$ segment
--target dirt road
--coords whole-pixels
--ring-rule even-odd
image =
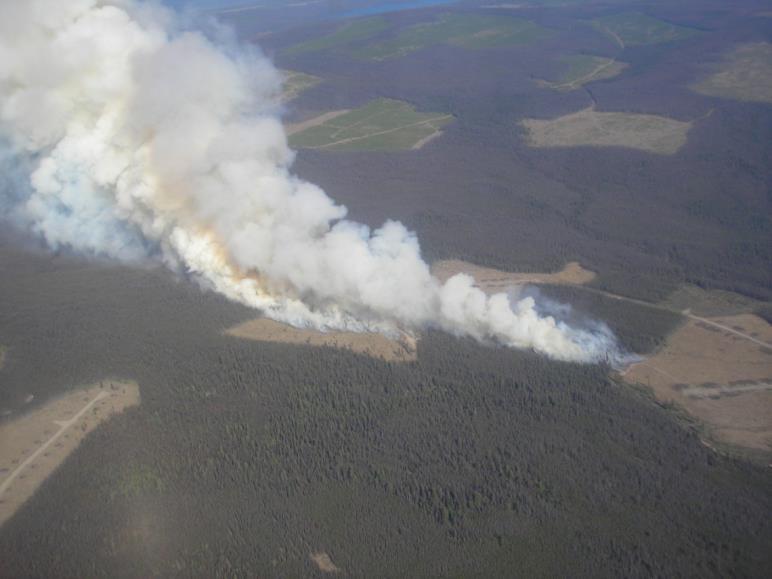
[[[101,391],[78,412],[73,417],[68,420],[54,422],[61,428],[54,434],[27,458],[15,469],[11,473],[0,486],[0,498],[4,493],[11,485],[14,480],[25,468],[31,464],[52,444],[69,428],[73,425],[97,402],[108,395],[106,391]]]

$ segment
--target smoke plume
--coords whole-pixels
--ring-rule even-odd
[[[417,236],[393,220],[375,230],[346,219],[347,210],[318,187],[291,174],[292,157],[279,116],[280,76],[270,62],[255,50],[216,44],[200,33],[179,29],[171,13],[160,7],[126,0],[0,0],[0,131],[6,143],[0,162],[6,168],[10,160],[25,176],[11,186],[4,210],[51,245],[123,260],[157,258],[229,298],[258,309],[274,319],[305,327],[392,332],[430,327],[518,348],[529,348],[561,360],[598,361],[616,353],[614,337],[606,328],[578,329],[539,313],[531,296],[513,302],[505,293],[487,297],[468,275],[457,275],[441,285],[421,257]]]

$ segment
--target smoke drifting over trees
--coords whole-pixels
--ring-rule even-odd
[[[592,361],[619,356],[612,333],[603,326],[578,329],[539,313],[531,297],[514,302],[504,293],[487,298],[467,276],[459,275],[440,285],[422,259],[417,238],[400,223],[389,221],[377,230],[346,220],[346,208],[333,202],[320,188],[291,175],[292,154],[279,118],[280,77],[273,65],[256,51],[217,45],[200,33],[179,29],[170,11],[129,1],[116,2],[35,0],[23,3],[4,1],[0,4],[0,118],[9,149],[22,167],[29,166],[25,196],[13,204],[14,217],[41,235],[49,245],[125,260],[158,258],[229,298],[264,311],[269,317],[296,325],[386,332],[430,327],[521,348],[530,348],[561,360]]]

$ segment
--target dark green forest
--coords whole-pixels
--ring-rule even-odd
[[[554,363],[531,353],[488,347],[430,331],[420,342],[418,363],[393,364],[333,349],[246,342],[220,335],[221,330],[251,313],[156,269],[138,270],[5,249],[0,252],[1,265],[17,273],[0,284],[0,339],[12,354],[0,376],[1,406],[14,407],[32,391],[38,404],[59,391],[111,376],[135,378],[141,385],[142,404],[100,426],[0,532],[2,577],[102,576],[314,576],[310,552],[326,551],[347,576],[449,576],[478,577],[591,576],[763,576],[769,567],[771,487],[768,470],[721,456],[702,444],[695,429],[679,421],[636,390],[613,382],[606,367]],[[669,327],[667,319],[649,326],[645,344]],[[611,322],[623,329],[624,317]]]

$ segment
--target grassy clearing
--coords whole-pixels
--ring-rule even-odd
[[[372,18],[361,19],[347,23],[335,31],[327,35],[292,46],[284,51],[285,56],[294,56],[308,53],[340,48],[352,43],[363,41],[387,29],[387,21],[381,17]]]
[[[3,345],[0,345],[0,369],[2,369],[4,365],[6,357],[7,347]]]
[[[303,92],[319,84],[322,80],[321,78],[302,72],[286,70],[282,70],[283,84],[282,101],[287,102],[297,98]]]
[[[705,95],[738,100],[772,103],[772,44],[765,42],[742,44],[724,56],[711,75],[692,86],[693,90]]]
[[[521,123],[528,133],[528,146],[540,148],[557,147],[602,146],[631,148],[658,154],[674,154],[687,142],[687,134],[693,123],[677,121],[666,117],[653,115],[612,112],[601,113],[589,108],[578,112],[547,120],[535,119],[524,119]]]
[[[541,81],[542,85],[557,91],[566,92],[578,89],[591,82],[612,78],[620,74],[628,65],[611,58],[589,55],[572,55],[559,58],[562,69],[556,81]]]
[[[646,45],[663,43],[686,39],[698,33],[696,29],[676,25],[656,19],[641,13],[631,12],[626,12],[596,19],[592,24],[597,28],[610,36],[618,43],[620,47]]]
[[[408,103],[387,99],[377,99],[358,109],[349,112],[290,136],[290,145],[295,148],[310,148],[343,151],[397,150],[413,148],[417,143],[434,134],[453,119],[451,115],[440,113],[419,113]]]
[[[540,40],[550,35],[549,31],[529,21],[515,18],[474,15],[444,14],[437,20],[412,26],[401,31],[392,39],[359,49],[354,52],[357,57],[374,60],[382,60],[400,57],[436,44],[449,44],[470,49],[481,49],[513,44],[527,43]]]

